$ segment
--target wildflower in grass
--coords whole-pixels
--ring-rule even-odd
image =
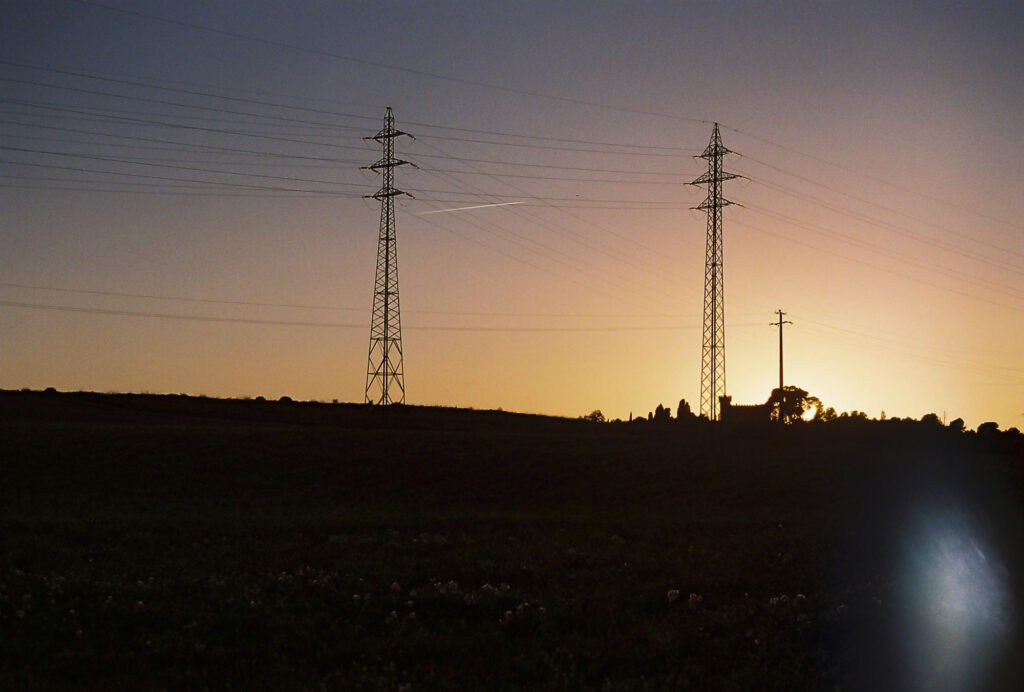
[[[688,604],[691,608],[695,606],[702,602],[702,596],[699,594],[690,592],[688,599]]]
[[[390,586],[391,591],[395,593],[400,593],[402,590],[401,586],[396,582],[392,582]]]
[[[679,597],[680,593],[678,589],[670,589],[667,593],[667,598],[669,603],[674,603]]]

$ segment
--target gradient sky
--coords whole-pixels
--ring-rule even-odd
[[[599,407],[609,417],[644,415],[658,404],[698,403],[705,220],[693,210],[704,190],[684,185],[702,173],[699,153],[718,120],[725,144],[736,151],[725,167],[751,179],[726,183],[726,197],[743,205],[724,212],[727,390],[740,403],[764,402],[778,378],[774,310],[786,310],[786,378],[838,409],[918,418],[927,412],[1024,428],[1024,50],[1024,10],[1019,3],[728,2],[337,2],[51,0],[0,4],[0,386],[362,401],[380,208],[360,196],[377,191],[378,177],[357,168],[379,158],[379,149],[361,138],[378,131],[386,105],[415,140],[398,140],[398,155],[420,166],[396,171],[397,186],[415,195],[397,207],[398,250],[408,402],[579,416]],[[523,204],[435,214],[451,207],[515,201]]]

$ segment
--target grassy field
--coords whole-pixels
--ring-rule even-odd
[[[1021,544],[1024,539],[1024,458],[1019,447],[916,424],[848,423],[736,431],[703,425],[606,424],[495,412],[149,396],[0,392],[0,683],[9,688],[602,689],[856,689],[977,684],[987,688],[1020,686]],[[983,591],[1000,597],[948,622],[935,638],[913,633],[946,605],[926,602],[933,579],[915,547],[932,545],[973,546],[994,574]],[[988,644],[956,664],[957,637]],[[952,577],[957,595],[981,579],[969,559],[967,581]],[[925,566],[920,593],[908,576],[919,563]],[[932,540],[926,532],[936,525],[958,533]]]

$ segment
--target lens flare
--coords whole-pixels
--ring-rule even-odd
[[[960,689],[982,687],[1014,638],[1013,606],[1008,571],[992,549],[979,525],[963,510],[945,509],[923,513],[908,525],[903,542],[904,565],[898,590],[901,639],[907,687],[915,689]]]

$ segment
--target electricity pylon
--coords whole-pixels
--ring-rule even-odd
[[[395,129],[392,109],[387,106],[383,128],[375,136],[363,138],[381,143],[383,150],[382,158],[374,164],[361,168],[375,171],[383,175],[382,188],[371,197],[381,202],[380,226],[366,379],[365,402],[371,404],[405,403],[404,372],[401,329],[394,203],[394,197],[407,194],[393,187],[393,168],[410,162],[394,158],[394,139],[403,135],[412,136]]]
[[[700,414],[711,420],[718,420],[720,416],[720,398],[726,394],[725,361],[725,338],[722,215],[722,208],[734,203],[722,198],[722,182],[741,176],[723,171],[722,159],[725,154],[734,153],[722,144],[718,123],[715,122],[708,147],[697,157],[708,161],[708,171],[688,184],[695,185],[707,184],[707,195],[704,201],[694,209],[706,211],[707,219],[701,385]]]

